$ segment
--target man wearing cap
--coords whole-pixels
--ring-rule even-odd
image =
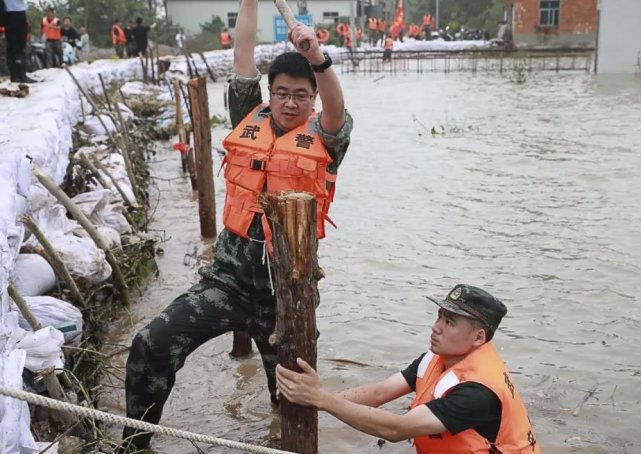
[[[512,379],[491,339],[507,310],[502,302],[480,288],[459,284],[452,289],[444,301],[431,300],[440,306],[437,318],[432,327],[430,351],[419,357],[407,368],[383,381],[358,387],[334,394],[324,389],[316,372],[301,357],[296,361],[303,372],[299,373],[277,366],[277,382],[280,393],[290,401],[301,405],[312,406],[327,412],[360,431],[394,442],[412,438],[419,454],[435,452],[462,453],[540,453],[526,410]],[[412,392],[416,393],[408,412],[401,416],[377,407]]]

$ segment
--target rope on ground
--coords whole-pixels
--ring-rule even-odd
[[[149,432],[156,433],[217,446],[227,447],[249,452],[264,454],[280,454],[290,452],[277,449],[260,446],[218,438],[163,426],[157,425],[104,412],[94,409],[63,402],[50,398],[0,385],[0,394],[33,404],[61,411],[69,412],[80,416],[97,419],[105,422],[118,424]]]

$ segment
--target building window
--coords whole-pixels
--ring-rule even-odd
[[[560,0],[540,0],[540,18],[539,25],[543,27],[555,27],[559,25],[559,20]]]
[[[227,16],[228,28],[235,28],[237,17],[237,13],[235,12],[234,12],[227,13]]]
[[[339,14],[338,12],[323,12],[323,22],[335,22],[338,20]]]

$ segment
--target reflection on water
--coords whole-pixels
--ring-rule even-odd
[[[442,297],[458,281],[482,286],[503,300],[510,310],[495,338],[528,406],[543,452],[640,453],[641,356],[635,348],[641,323],[641,305],[638,294],[641,259],[641,152],[641,78],[530,74],[522,86],[496,76],[457,74],[406,75],[377,80],[363,76],[341,76],[349,110],[356,119],[351,148],[340,172],[332,217],[339,229],[329,232],[318,253],[327,277],[321,283],[319,368],[327,388],[340,389],[383,378],[406,366],[427,348],[435,307],[424,296]],[[228,359],[231,337],[224,336],[203,346],[187,360],[167,405],[162,423],[220,437],[263,444],[278,437],[278,418],[270,406],[259,356],[241,362]],[[175,180],[179,170],[178,156],[167,148],[152,167],[163,192],[155,223],[171,237],[159,262],[161,275],[133,310],[143,325],[195,279],[195,270],[183,264],[183,258],[198,240],[197,206],[191,200],[187,180]],[[320,415],[320,449],[322,453],[379,452],[376,439],[355,432],[327,415]],[[194,452],[191,444],[163,437],[155,443],[160,452]],[[222,113],[222,85],[209,85],[211,112]],[[410,444],[384,444],[383,453],[413,453]],[[216,180],[218,207],[224,202],[221,177]],[[410,400],[406,398],[388,407],[402,413]],[[224,130],[214,130],[215,141],[224,138]]]

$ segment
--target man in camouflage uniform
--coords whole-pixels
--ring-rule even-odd
[[[277,354],[267,341],[275,326],[275,299],[270,281],[269,262],[264,263],[265,237],[262,225],[262,213],[256,213],[247,232],[248,240],[224,228],[218,238],[213,263],[200,269],[201,281],[173,301],[164,311],[137,334],[133,341],[127,363],[126,384],[127,416],[158,424],[165,403],[175,382],[176,373],[184,364],[186,357],[204,342],[230,331],[245,331],[254,339],[262,358],[272,401],[277,404],[275,374]],[[291,30],[290,39],[300,53],[290,52],[277,57],[271,65],[269,74],[270,104],[258,111],[258,115],[270,121],[277,138],[312,119],[315,97],[320,94],[323,110],[314,121],[317,132],[332,161],[327,167],[328,173],[335,174],[346,153],[353,121],[345,110],[341,87],[331,67],[331,59],[321,51],[313,28],[298,24]],[[257,0],[243,0],[239,10],[236,31],[234,73],[230,78],[229,93],[230,118],[234,128],[262,102],[259,73],[254,62],[254,51],[257,22]],[[148,448],[151,436],[125,427],[123,451]],[[303,42],[309,42],[308,50],[302,50]]]

